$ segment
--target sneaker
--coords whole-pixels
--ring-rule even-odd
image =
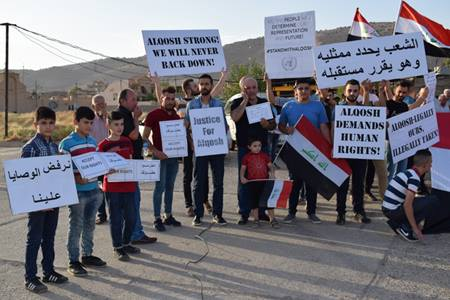
[[[248,217],[244,216],[241,215],[241,216],[237,223],[239,225],[244,225],[248,223]]]
[[[83,268],[83,266],[80,262],[76,261],[78,262],[73,262],[69,263],[69,265],[67,271],[70,274],[74,276],[85,276],[89,273]]]
[[[98,226],[99,225],[106,223],[107,219],[108,218],[101,217],[97,217],[95,222]]]
[[[195,216],[192,222],[192,225],[195,226],[201,226],[203,224],[200,217],[196,216]]]
[[[339,225],[345,225],[346,222],[345,218],[345,214],[338,214],[336,221],[336,224]]]
[[[137,254],[141,253],[141,249],[137,247],[135,247],[131,245],[127,245],[120,248],[123,250],[128,254]]]
[[[161,232],[166,230],[164,225],[161,219],[162,218],[158,218],[154,221],[153,225],[154,224],[153,226],[156,230]]]
[[[261,227],[260,221],[258,220],[254,220],[252,224],[253,229],[254,228],[258,228]]]
[[[149,244],[154,243],[158,240],[157,239],[156,237],[150,237],[144,234],[145,235],[141,238],[137,240],[132,241],[132,243],[133,245],[138,244]]]
[[[194,217],[195,215],[194,211],[192,206],[191,206],[187,208],[186,209],[186,215],[189,217]]]
[[[42,281],[48,283],[46,282],[51,283],[60,284],[68,281],[68,278],[65,276],[56,272],[55,270],[48,275],[44,276]]]
[[[279,221],[278,223],[277,218],[276,220],[275,218],[268,223],[274,228],[278,229],[280,227],[279,225]]]
[[[365,212],[360,212],[362,213],[355,213],[354,219],[359,222],[366,224],[371,223],[371,219],[367,217]]]
[[[369,191],[364,192],[368,195],[371,200],[375,202],[379,200],[375,197],[375,195],[370,191]]]
[[[205,210],[209,211],[207,212],[211,214],[213,210],[213,209],[209,201],[207,200],[208,201],[204,202],[204,206]]]
[[[219,215],[217,215],[213,217],[213,223],[217,224],[221,226],[223,226],[227,225],[227,221],[221,216]]]
[[[283,223],[289,224],[293,222],[296,218],[297,217],[293,214],[289,214],[283,219]]]
[[[114,255],[119,261],[129,261],[130,259],[129,255],[127,254],[123,248],[115,248],[113,249]]]
[[[401,225],[398,229],[398,231],[399,235],[405,239],[406,241],[413,242],[417,242],[418,240],[419,239],[415,238],[411,229],[404,225]]]
[[[318,215],[313,214],[309,214],[311,215],[308,215],[308,219],[314,224],[320,224],[322,223],[320,219],[316,216]]]
[[[38,277],[34,278],[35,279],[25,281],[25,288],[30,291],[37,294],[47,292],[48,290],[47,286],[42,283],[39,279]]]
[[[264,214],[259,215],[258,218],[260,221],[264,221],[269,222],[270,220],[269,216],[268,215],[264,213]]]
[[[169,217],[166,216],[163,221],[163,224],[166,225],[171,225],[175,227],[179,227],[181,226],[181,222],[177,221],[172,215],[167,216]]]
[[[306,206],[307,204],[307,200],[304,198],[300,198],[298,202],[297,206]]]
[[[397,235],[399,234],[398,229],[398,225],[391,220],[389,218],[386,222],[392,230]]]
[[[83,256],[81,260],[82,264],[85,266],[97,267],[101,267],[106,265],[106,262],[101,259],[98,257],[90,255],[91,256]]]

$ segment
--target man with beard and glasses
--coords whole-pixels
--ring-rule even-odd
[[[204,210],[203,203],[206,196],[207,198],[208,176],[208,165],[211,165],[213,184],[213,222],[219,225],[226,225],[227,223],[222,215],[223,207],[223,189],[224,167],[225,154],[214,155],[195,157],[194,162],[194,184],[193,188],[194,208],[195,216],[192,223],[194,227],[202,225],[201,219],[204,214]],[[199,77],[198,83],[201,95],[188,103],[185,119],[187,128],[190,128],[190,120],[189,111],[193,109],[200,109],[216,107],[221,107],[223,112],[223,119],[225,122],[225,114],[223,110],[223,105],[221,101],[211,96],[211,92],[213,88],[213,79],[209,74],[204,74]],[[226,123],[225,124],[226,130],[228,130]]]
[[[250,206],[247,189],[246,185],[242,184],[240,178],[240,174],[242,159],[249,151],[248,142],[249,138],[254,138],[258,140],[262,143],[262,152],[269,154],[267,147],[268,137],[268,131],[275,129],[276,125],[274,117],[270,120],[262,119],[257,123],[249,124],[246,112],[246,107],[263,103],[268,103],[267,99],[264,99],[257,96],[258,90],[258,84],[256,80],[249,76],[245,76],[240,79],[239,84],[242,96],[233,100],[231,107],[231,117],[236,125],[236,133],[238,149],[238,201],[240,218],[238,224],[243,225],[248,222],[250,211]],[[265,213],[265,208],[259,208],[259,220],[269,221],[269,217]]]

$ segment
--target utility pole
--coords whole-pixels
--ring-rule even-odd
[[[9,27],[10,23],[2,23],[4,24],[0,24],[1,25],[5,26],[6,30],[6,35],[5,56],[5,107],[4,126],[4,131],[5,129],[4,136],[8,138],[8,113],[9,84]]]

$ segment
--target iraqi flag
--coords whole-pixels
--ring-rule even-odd
[[[346,160],[332,158],[332,146],[325,140],[320,132],[306,117],[302,116],[295,127],[294,133],[288,136],[287,140],[280,151],[279,156],[284,162],[291,173],[296,177],[303,179],[306,183],[312,187],[321,195],[329,201],[342,184],[351,174],[351,170]]]
[[[449,166],[450,160],[450,113],[437,113],[438,126],[439,130],[439,142],[430,149],[432,153],[432,158],[433,160],[431,174],[432,188],[442,191],[447,192],[448,199],[450,200],[450,170]]]
[[[425,43],[426,54],[430,56],[441,57],[450,57],[450,30],[428,18],[420,14],[404,1],[402,1],[398,18],[394,30],[395,34],[400,34],[416,32],[421,32]]]
[[[292,187],[292,181],[288,180],[281,180],[275,179],[277,180],[266,180],[263,191],[260,198],[259,205],[260,207],[275,208],[286,208]]]
[[[347,42],[348,41],[359,40],[364,39],[368,39],[376,37],[379,37],[379,35],[376,31],[367,21],[362,15],[357,7],[356,11],[352,25],[348,34]]]

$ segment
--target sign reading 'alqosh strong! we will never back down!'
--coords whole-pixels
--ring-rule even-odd
[[[185,75],[194,74],[219,72],[226,68],[225,60],[219,32],[218,30],[146,30],[142,32],[146,51],[149,69],[152,75],[165,76]]]

